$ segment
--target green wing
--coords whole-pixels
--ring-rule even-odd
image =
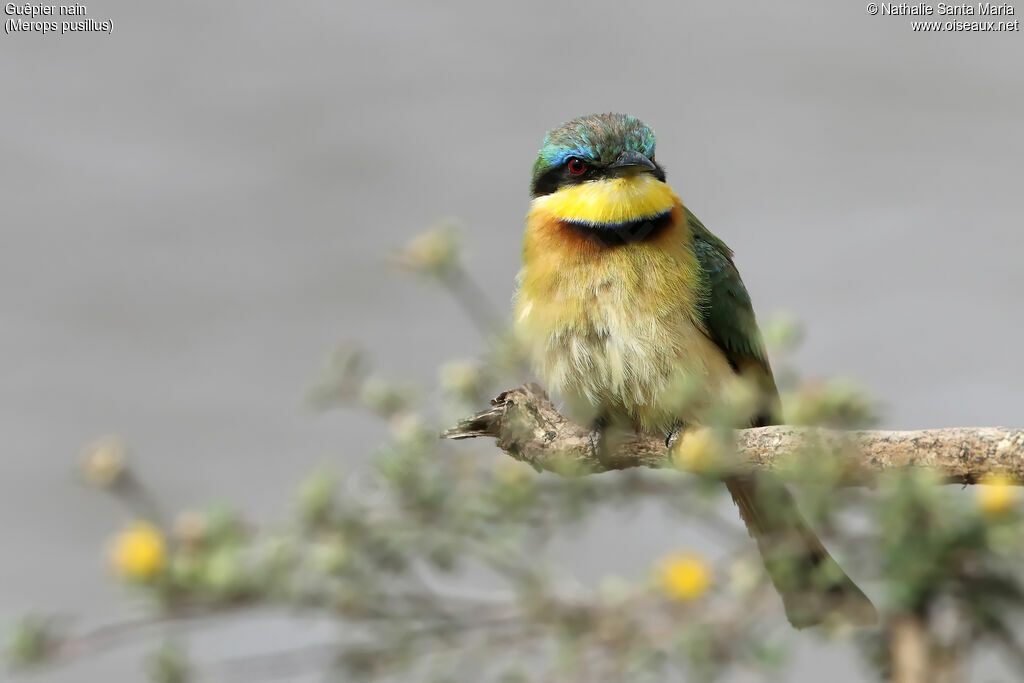
[[[752,377],[765,393],[764,414],[758,416],[756,422],[762,425],[776,423],[780,417],[778,394],[760,331],[758,327],[750,298],[732,258],[732,250],[709,230],[692,214],[688,213],[688,223],[694,238],[694,250],[706,278],[707,291],[701,313],[701,320],[709,337],[722,351],[737,372]]]
[[[788,618],[797,629],[820,623],[832,610],[838,610],[853,623],[873,623],[877,618],[873,605],[832,558],[800,514],[795,502],[784,487],[762,488],[763,477],[758,475],[730,475],[724,480],[750,533],[756,540],[768,573],[782,597]],[[708,336],[722,351],[738,373],[753,380],[762,392],[762,403],[751,421],[751,427],[781,423],[780,400],[748,293],[732,260],[732,251],[690,214],[687,221],[694,237],[694,250],[705,275],[706,292],[701,318]],[[824,575],[835,583],[825,586],[821,579]]]

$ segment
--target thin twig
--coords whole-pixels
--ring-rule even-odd
[[[489,338],[499,330],[500,326],[499,321],[493,313],[493,308],[482,290],[475,281],[464,269],[461,264],[454,264],[440,279],[445,286],[483,337]]]

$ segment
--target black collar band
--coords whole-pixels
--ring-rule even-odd
[[[608,247],[621,246],[627,244],[641,242],[655,238],[672,224],[672,209],[655,216],[621,223],[598,223],[570,220],[562,220],[561,222],[578,234]]]

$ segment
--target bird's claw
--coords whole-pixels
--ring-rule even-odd
[[[676,426],[666,435],[665,442],[666,447],[670,452],[674,445],[678,440],[680,436],[683,432],[683,428],[680,426]]]

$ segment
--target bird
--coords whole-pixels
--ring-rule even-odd
[[[679,439],[701,425],[709,406],[726,396],[741,379],[754,388],[753,410],[737,428],[780,424],[781,403],[751,300],[734,262],[732,250],[697,219],[667,183],[664,168],[655,157],[655,133],[638,118],[617,112],[579,116],[547,132],[533,167],[520,270],[514,300],[514,331],[538,378],[560,397],[571,417],[591,424],[606,448],[608,435],[622,429]],[[781,597],[788,621],[798,629],[820,624],[834,614],[859,626],[873,623],[878,618],[870,600],[842,570],[801,515],[789,491],[759,474],[725,474],[726,486],[760,552],[768,574]]]

